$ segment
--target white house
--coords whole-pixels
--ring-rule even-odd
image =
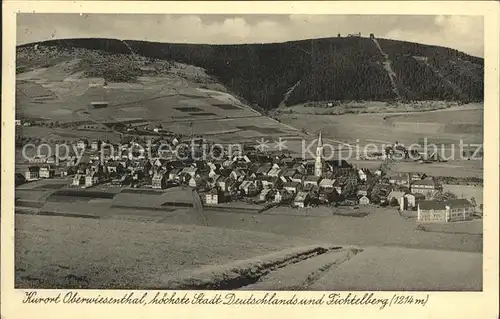
[[[205,196],[205,200],[206,204],[217,204],[222,203],[222,193],[219,189],[215,188],[214,188],[208,192]]]
[[[304,208],[307,204],[308,201],[310,197],[309,193],[301,191],[302,192],[298,192],[294,199],[294,205],[299,208]]]
[[[75,174],[72,180],[72,186],[84,186],[86,181],[85,175],[81,174]]]
[[[99,182],[99,178],[97,173],[95,172],[90,172],[90,173],[86,175],[85,180],[85,187],[91,187],[95,185]]]
[[[320,181],[319,186],[322,189],[333,189],[335,181],[334,179],[329,179],[325,178]]]
[[[296,194],[298,192],[300,184],[299,182],[288,182],[283,185],[283,187],[287,192]]]
[[[24,174],[25,178],[27,181],[31,181],[36,180],[40,178],[40,168],[37,166],[32,166],[28,167]]]

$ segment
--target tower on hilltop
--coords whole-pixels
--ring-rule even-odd
[[[321,131],[320,131],[316,150],[315,169],[315,176],[319,177],[322,176],[323,172],[324,165],[323,164],[323,147]]]

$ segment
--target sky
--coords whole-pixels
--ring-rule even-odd
[[[96,37],[129,40],[139,40],[180,43],[229,44],[283,42],[293,40],[326,37],[336,37],[338,33],[342,35],[360,32],[367,37],[372,32],[377,37],[450,47],[469,54],[481,57],[484,55],[483,16],[391,15],[268,15],[212,15],[122,14],[99,14],[23,13],[17,15],[17,44],[22,44],[52,39]]]

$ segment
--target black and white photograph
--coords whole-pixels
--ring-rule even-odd
[[[494,213],[483,209],[484,154],[485,38],[484,19],[482,15],[306,14],[152,14],[19,12],[16,16],[15,79],[15,144],[14,285],[16,289],[177,290],[360,292],[367,291],[483,291],[483,214]],[[405,297],[400,303],[417,304],[425,302],[417,297]],[[279,305],[279,295],[270,293],[260,297]],[[384,303],[368,293],[363,302]],[[332,304],[343,302],[333,294],[325,294]],[[149,302],[161,303],[161,295]]]

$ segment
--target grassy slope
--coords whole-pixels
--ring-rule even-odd
[[[286,103],[290,105],[317,100],[391,100],[395,98],[387,75],[381,63],[384,59],[371,39],[364,38],[328,38],[282,43],[242,45],[203,45],[156,43],[140,41],[125,41],[138,55],[177,61],[202,67],[232,91],[249,101],[267,109],[277,107],[283,99],[285,92],[300,80],[300,84],[291,92]],[[483,84],[483,59],[472,57],[452,49],[391,40],[380,39],[380,44],[391,60],[399,82],[398,86],[407,88],[402,92],[405,99],[474,100],[482,100]],[[127,72],[120,68],[119,57],[125,54],[130,54],[130,49],[121,41],[106,39],[73,39],[48,41],[43,44],[64,48],[66,58],[75,47],[109,52],[105,59],[100,58],[100,65],[107,65],[106,71],[98,74],[132,81],[139,72],[136,66],[130,67],[131,59],[127,59]],[[30,58],[34,54],[29,45],[17,48],[20,56],[18,68],[25,70],[36,60],[39,66],[52,63],[57,53],[51,53],[47,60]],[[435,74],[434,70],[439,70],[447,80],[456,84],[462,92],[451,90],[446,81]],[[415,55],[428,57],[429,66],[418,62],[411,57]]]
[[[395,290],[401,291],[408,290],[455,291],[480,291],[482,287],[482,254],[473,253],[445,252],[440,251],[407,249],[383,247],[372,247],[353,257],[350,261],[328,271],[318,280],[308,288],[314,290]]]
[[[16,287],[24,287],[57,288],[61,287],[88,288],[113,288],[140,287],[143,282],[154,282],[158,275],[174,274],[178,272],[206,265],[216,265],[239,259],[249,258],[267,253],[310,243],[306,240],[300,240],[270,234],[191,226],[176,226],[172,225],[111,220],[92,220],[77,218],[31,216],[17,215],[16,220]]]

